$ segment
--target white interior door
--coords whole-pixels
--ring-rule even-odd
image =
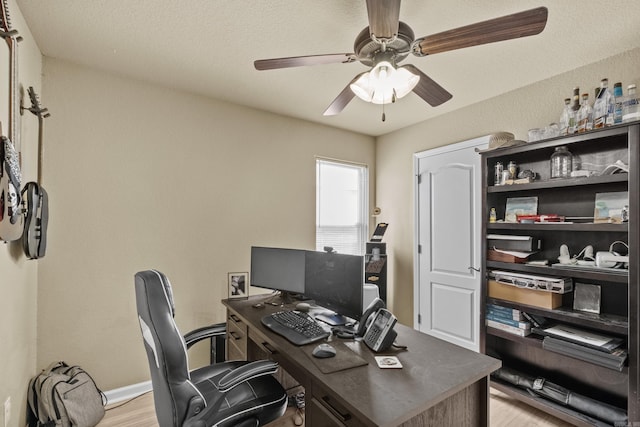
[[[423,332],[475,351],[479,351],[480,292],[481,282],[480,272],[481,202],[481,159],[476,150],[487,148],[489,136],[415,154],[416,189],[415,193],[416,215],[416,235],[414,289],[414,327]]]

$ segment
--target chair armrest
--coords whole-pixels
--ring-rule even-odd
[[[220,323],[216,324],[199,328],[189,332],[184,335],[185,344],[187,349],[199,341],[217,336],[224,336],[226,333],[226,323]]]
[[[221,392],[225,392],[250,379],[262,376],[276,373],[278,368],[278,363],[268,360],[260,360],[245,364],[227,373],[219,375],[211,379],[216,388]]]

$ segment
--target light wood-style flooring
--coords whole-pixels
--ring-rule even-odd
[[[490,414],[490,427],[570,427],[571,425],[514,399],[496,389],[491,389]],[[130,401],[117,403],[109,407],[103,420],[99,423],[97,427],[121,427],[125,426],[146,427],[158,427],[154,410],[152,393],[148,393]],[[270,424],[269,427],[295,427],[294,419],[296,410],[289,407],[285,416]]]

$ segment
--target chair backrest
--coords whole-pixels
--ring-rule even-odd
[[[174,321],[174,305],[170,282],[163,273],[153,270],[135,273],[135,286],[137,311],[150,369],[156,413],[160,426],[182,426],[186,418],[202,410],[206,406],[203,397],[190,381],[187,352],[184,340]]]

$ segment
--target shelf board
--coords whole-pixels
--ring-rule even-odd
[[[498,193],[520,191],[530,191],[543,189],[569,187],[615,183],[624,182],[628,182],[629,173],[618,173],[611,175],[594,176],[588,177],[581,177],[536,181],[530,183],[495,186],[487,186],[487,193]]]
[[[486,261],[487,270],[492,269],[516,271],[549,276],[556,276],[570,277],[576,279],[585,279],[617,283],[626,285],[628,282],[629,270],[617,270],[613,269],[608,271],[575,268],[571,267],[562,267],[540,266],[516,263],[512,263],[493,261]]]
[[[605,223],[522,223],[518,223],[496,222],[497,223],[487,223],[486,225],[488,230],[514,230],[523,231],[527,230],[532,231],[562,231],[607,232],[613,232],[628,233],[628,223],[617,224]]]
[[[631,122],[594,130],[584,133],[567,135],[518,145],[483,151],[482,155],[488,158],[504,157],[527,152],[532,152],[540,150],[553,150],[556,146],[563,145],[567,145],[571,150],[571,146],[575,144],[580,145],[584,143],[596,143],[600,140],[619,137],[625,135],[628,139],[633,130],[633,127],[639,125],[640,121]]]
[[[521,336],[496,328],[486,326],[486,334],[503,338],[517,343],[535,347],[542,348],[542,338],[537,335],[532,334],[525,337]]]
[[[629,326],[628,318],[621,316],[609,314],[600,314],[577,311],[566,307],[562,307],[551,310],[488,297],[486,302],[492,304],[518,309],[528,313],[560,321],[572,322],[578,325],[620,335],[628,336]]]
[[[550,414],[569,423],[579,426],[589,427],[595,425],[609,425],[602,422],[595,424],[596,420],[593,422],[587,422],[584,415],[573,410],[568,407],[559,405],[549,400],[529,394],[526,390],[515,387],[491,378],[490,386],[533,407]]]

